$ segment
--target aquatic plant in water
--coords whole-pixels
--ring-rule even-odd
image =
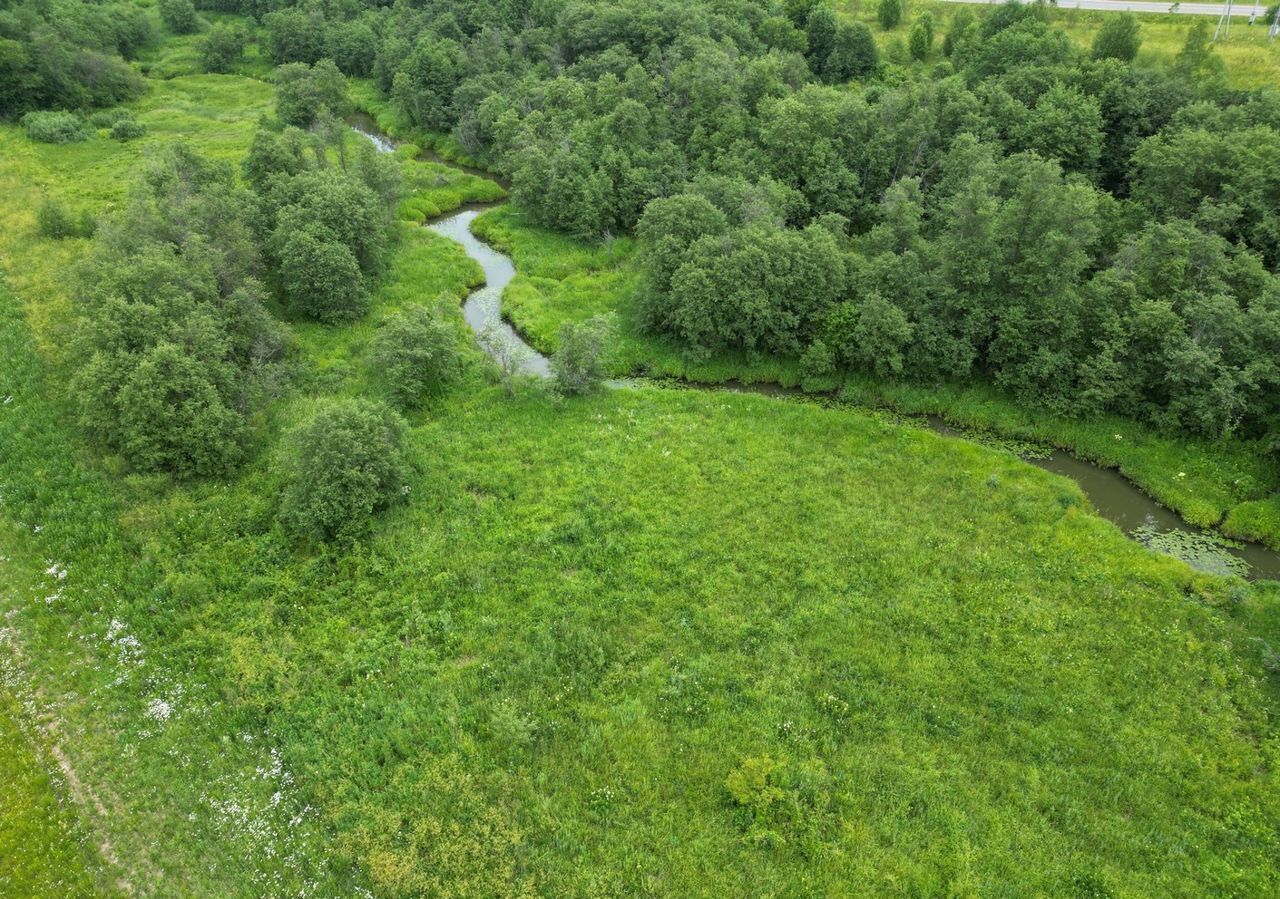
[[[1134,539],[1151,549],[1180,559],[1199,571],[1225,576],[1235,575],[1246,576],[1250,567],[1247,561],[1232,554],[1230,550],[1241,546],[1236,542],[1214,535],[1181,530],[1160,531],[1153,521],[1149,520],[1130,533]]]

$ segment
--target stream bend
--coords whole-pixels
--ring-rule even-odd
[[[1221,574],[1239,574],[1252,579],[1280,579],[1280,553],[1257,543],[1230,541],[1190,525],[1174,512],[1156,502],[1116,470],[1098,466],[1057,449],[1045,459],[1027,459],[1030,464],[1075,481],[1100,515],[1118,526],[1126,534],[1159,551],[1166,551],[1200,570]],[[484,272],[485,284],[472,292],[463,303],[464,318],[478,336],[484,335],[483,348],[493,357],[495,343],[502,348],[497,351],[518,353],[521,373],[546,378],[551,372],[548,358],[531,347],[501,315],[501,295],[515,275],[513,260],[476,238],[470,226],[482,210],[473,208],[449,214],[427,225],[430,230],[459,243]],[[703,389],[726,389],[780,396],[795,392],[772,385],[708,385],[685,381],[687,387]],[[385,136],[359,126],[356,131],[369,139],[380,152],[392,152],[395,146]],[[933,415],[926,422],[936,432],[952,438],[971,439],[964,434]],[[634,386],[634,378],[624,383]]]

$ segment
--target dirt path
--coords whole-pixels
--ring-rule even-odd
[[[105,829],[105,823],[109,817],[108,809],[94,790],[85,783],[62,745],[60,725],[52,709],[40,690],[36,689],[33,695],[39,710],[39,716],[30,722],[38,732],[40,745],[31,747],[35,753],[47,752],[53,759],[61,773],[71,798],[81,811],[93,834],[100,856],[115,875],[115,885],[124,895],[134,895],[134,888]],[[13,672],[19,676],[24,684],[31,682],[22,675],[24,658],[20,636],[15,628],[7,624],[0,628],[0,646],[6,647]]]

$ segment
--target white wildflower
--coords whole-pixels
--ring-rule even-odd
[[[149,702],[146,713],[150,718],[162,723],[168,720],[174,712],[174,705],[167,700],[159,697],[155,697]]]

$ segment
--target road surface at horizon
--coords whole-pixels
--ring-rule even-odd
[[[1151,2],[1145,0],[1069,0],[1060,0],[1056,8],[1063,9],[1077,8],[1086,10],[1119,11],[1162,14],[1171,12],[1182,15],[1221,16],[1226,8],[1225,4],[1209,3],[1191,3]],[[1253,2],[1232,4],[1232,18],[1247,18],[1257,12],[1260,22],[1270,3],[1259,3],[1256,8]],[[944,0],[944,2],[995,5],[1006,0]]]

